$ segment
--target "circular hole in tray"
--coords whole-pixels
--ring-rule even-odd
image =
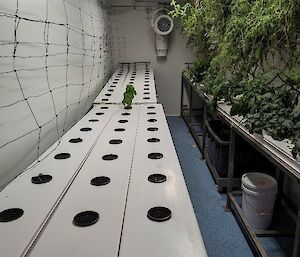
[[[149,88],[144,88],[145,91],[149,91]]]
[[[85,212],[81,212],[76,215],[73,220],[73,224],[76,226],[83,227],[89,226],[95,224],[99,219],[99,214],[97,212],[91,211],[83,211]]]
[[[114,129],[114,131],[120,132],[125,131],[125,128],[118,128]]]
[[[99,109],[108,109],[108,106],[103,106]]]
[[[104,113],[102,112],[97,112],[96,115],[104,115]]]
[[[158,206],[160,207],[154,207],[152,208],[148,211],[147,216],[150,220],[158,222],[162,222],[166,221],[170,219],[172,214],[170,209],[167,209],[169,208]]]
[[[145,95],[149,95],[151,93],[147,92],[142,93]]]
[[[147,109],[155,109],[155,106],[148,106]]]
[[[0,212],[0,222],[10,222],[15,220],[21,217],[24,213],[24,211],[22,209],[18,208],[9,208],[11,209],[2,210],[4,211]]]
[[[100,177],[95,177],[91,180],[90,184],[94,186],[99,186],[108,185],[106,184],[110,183],[110,178],[105,176],[98,176]]]
[[[89,122],[98,122],[100,120],[96,119],[90,119]]]
[[[108,161],[117,159],[118,157],[118,155],[112,154],[109,154],[105,155],[101,158],[104,160],[108,160]]]
[[[150,138],[146,140],[148,141],[147,142],[155,143],[160,142],[160,139],[156,138]]]
[[[89,131],[93,130],[89,127],[83,127],[85,128],[81,128],[80,131],[86,132]]]
[[[148,119],[148,122],[156,122],[158,120],[154,119]]]
[[[51,175],[41,174],[37,175],[39,176],[35,176],[31,178],[31,182],[34,184],[42,184],[50,182],[52,180],[52,176]]]
[[[153,132],[153,131],[157,131],[159,129],[156,127],[151,127],[147,128],[147,130]]]
[[[151,115],[155,115],[157,113],[155,112],[149,112],[146,114]]]
[[[143,97],[144,100],[149,100],[151,98],[149,97]]]
[[[129,116],[131,114],[126,112],[121,114],[124,116]]]
[[[166,181],[167,179],[165,175],[161,174],[152,174],[148,176],[148,181],[154,183],[162,183]]]
[[[118,121],[120,123],[127,123],[129,121],[124,119],[123,119]]]
[[[145,87],[149,87],[149,84],[144,84]]]
[[[122,140],[120,139],[113,139],[108,142],[111,144],[121,144],[122,142]]]
[[[82,139],[78,137],[79,138],[73,138],[68,141],[71,143],[79,143],[83,141]]]
[[[104,95],[106,96],[110,96],[112,95],[108,93],[106,94]]]
[[[70,158],[71,155],[68,153],[58,153],[60,154],[56,154],[54,157],[54,159],[60,159],[58,160]]]
[[[115,90],[112,89],[108,89],[109,92],[113,92]]]
[[[148,158],[151,159],[159,159],[163,158],[163,154],[161,153],[155,153],[157,152],[148,154]]]

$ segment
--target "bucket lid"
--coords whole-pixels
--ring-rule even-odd
[[[250,173],[245,173],[242,177],[242,184],[247,188],[256,192],[265,193],[276,193],[277,191],[277,181],[272,176],[259,172],[248,172]]]

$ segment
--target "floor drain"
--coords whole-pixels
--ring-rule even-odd
[[[120,120],[117,122],[122,123],[127,123],[129,121],[127,120]]]
[[[146,114],[151,115],[155,115],[157,113],[155,112],[149,112]]]
[[[150,176],[149,174],[148,180],[149,182],[156,183],[162,183],[166,181],[167,179],[165,175],[161,174],[151,174]]]
[[[99,109],[108,109],[108,106],[103,106]]]
[[[81,138],[73,138],[68,141],[71,143],[79,143],[83,141]]]
[[[161,159],[163,156],[163,154],[159,153],[150,153],[149,155],[148,153],[148,158],[151,159]]]
[[[149,100],[151,98],[149,97],[143,97],[144,100]]]
[[[122,113],[123,116],[129,116],[131,114],[129,113]]]
[[[118,155],[112,154],[107,154],[109,155],[105,155],[101,158],[104,160],[114,160],[118,158]]]
[[[1,212],[0,213],[0,222],[10,222],[15,220],[21,217],[24,213],[24,211],[22,209],[18,208],[10,208],[12,209],[7,209]]]
[[[157,131],[159,129],[156,127],[150,127],[146,129],[149,131]]]
[[[76,226],[83,227],[89,226],[95,224],[99,219],[99,214],[97,212],[91,211],[85,211],[80,213],[79,213],[75,216],[73,220],[73,224]]]
[[[89,122],[98,122],[100,120],[96,119],[90,119]]]
[[[125,131],[125,128],[117,128],[115,129],[114,130],[114,131],[121,132],[121,131]]]
[[[104,95],[106,96],[110,96],[112,95],[108,93],[106,94]]]
[[[146,141],[153,143],[161,142],[160,141],[160,139],[156,138],[150,138]]]
[[[171,210],[165,207],[153,207],[148,211],[147,216],[150,220],[158,222],[161,222],[169,220],[171,217]]]
[[[66,159],[70,157],[71,155],[68,153],[58,153],[60,154],[56,154],[54,157],[54,159]]]
[[[85,128],[81,128],[80,131],[84,131],[85,132],[93,130],[92,129],[88,127],[83,127]]]
[[[148,106],[147,109],[155,109],[155,107],[153,106]]]
[[[98,176],[100,177],[96,177],[92,179],[90,183],[92,183],[90,184],[96,186],[100,186],[107,185],[109,182],[110,184],[110,178],[105,176]]]
[[[148,122],[156,122],[158,120],[154,119],[148,119]]]
[[[39,174],[38,176],[35,176],[31,178],[31,182],[34,184],[42,184],[50,182],[52,180],[52,176],[50,175]]]
[[[122,142],[122,140],[120,139],[113,139],[108,142],[111,144],[121,144]]]

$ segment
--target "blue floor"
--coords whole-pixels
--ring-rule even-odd
[[[232,213],[224,211],[223,207],[226,202],[226,195],[217,192],[215,184],[206,164],[201,158],[201,154],[182,117],[167,117],[168,122],[176,149],[184,175],[200,229],[207,251],[209,257],[252,257],[253,255]],[[280,257],[291,256],[292,241],[281,240],[272,238],[261,238],[261,242],[270,257]]]

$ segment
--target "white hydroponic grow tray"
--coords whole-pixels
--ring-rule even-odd
[[[60,143],[57,147],[53,146],[41,156],[41,162],[36,162],[23,173],[11,182],[5,189],[0,192],[0,212],[10,208],[21,208],[24,212],[23,216],[13,222],[0,223],[0,242],[1,256],[12,257],[23,256],[28,250],[31,244],[38,235],[55,207],[58,203],[76,176],[85,160],[93,147],[97,139],[116,110],[118,106],[106,106],[102,105],[92,110],[85,116],[72,128],[63,136]],[[44,184],[33,184],[31,181],[32,177],[41,174],[52,175],[52,180]],[[61,153],[69,153],[71,158],[63,159],[54,159],[54,156]],[[70,143],[69,140],[78,138],[82,139],[82,142],[76,143]],[[91,130],[81,132],[82,128],[91,128]]]
[[[97,256],[116,257],[155,256],[174,257],[178,256],[207,257],[206,252],[179,164],[163,110],[161,105],[154,104],[148,105],[134,105],[131,110],[124,110],[121,105],[112,105],[117,108],[70,188],[58,206],[29,255],[33,257],[61,256],[68,257]],[[99,213],[99,219],[95,224],[85,227],[78,227],[73,224],[73,218],[77,213],[89,210]],[[168,207],[172,211],[170,219],[163,222],[158,222],[148,219],[147,214],[149,209],[158,206]],[[106,176],[110,178],[110,182],[102,186],[94,186],[90,184],[92,178],[97,176]],[[153,183],[148,181],[148,176],[153,173],[160,173],[166,175],[166,181],[162,183]],[[148,154],[162,154],[162,159],[149,159]],[[102,160],[103,156],[112,154],[118,157],[112,160]],[[110,144],[110,140],[122,139],[121,144]]]
[[[153,70],[149,64],[141,63],[132,64],[124,65],[119,67],[115,72],[111,80],[109,80],[95,100],[94,104],[108,103],[113,104],[121,104],[123,99],[123,94],[126,90],[126,86],[132,83],[137,93],[133,100],[133,104],[157,103],[157,99],[156,92]]]

